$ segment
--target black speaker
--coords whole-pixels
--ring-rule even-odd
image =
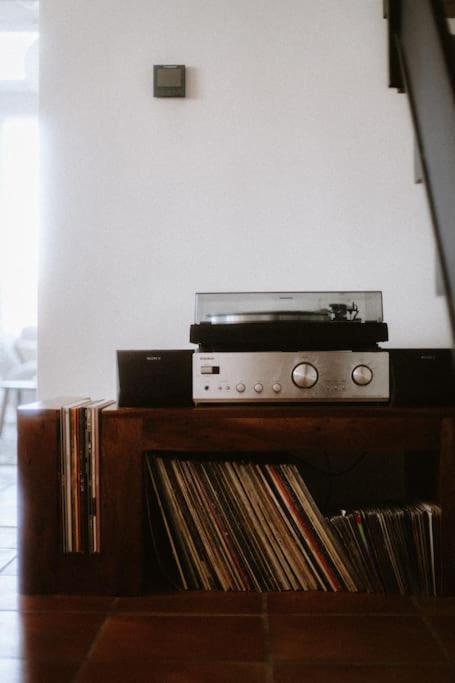
[[[391,396],[393,405],[455,405],[455,378],[453,349],[388,349],[390,356]]]
[[[118,407],[147,407],[188,406],[193,405],[192,396],[192,350],[118,350],[117,355],[118,381]]]

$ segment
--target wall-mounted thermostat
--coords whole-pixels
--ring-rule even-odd
[[[185,65],[154,65],[154,97],[185,97]]]

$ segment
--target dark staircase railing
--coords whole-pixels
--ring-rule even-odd
[[[448,17],[455,17],[455,0],[389,0],[384,3],[384,14],[388,21],[389,71],[389,85],[408,95],[415,133],[421,172],[426,188],[442,271],[452,328],[455,335],[455,41],[449,30]]]

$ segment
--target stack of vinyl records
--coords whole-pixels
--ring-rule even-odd
[[[295,465],[242,463],[238,461],[219,462],[156,457],[151,454],[146,458],[149,490],[147,497],[150,525],[158,558],[163,572],[176,587],[183,589],[246,590],[268,591],[295,590],[354,591],[364,588],[337,535],[318,509]]]
[[[191,460],[176,456],[164,458],[149,454],[146,459],[147,504],[150,527],[158,561],[165,577],[178,589],[282,591],[289,590],[359,591],[437,595],[440,591],[440,532],[441,510],[437,505],[425,503],[402,506],[360,509],[328,518],[322,515],[295,464],[246,463],[240,460],[214,461],[209,456]]]
[[[65,404],[61,409],[60,424],[60,479],[61,497],[60,502],[62,549],[64,553],[100,553],[101,536],[100,515],[100,435],[99,419],[101,410],[114,402],[110,400],[90,400],[89,398]]]
[[[348,514],[339,515],[331,518],[331,522],[345,548],[349,551],[349,557],[362,581],[368,591],[390,593],[436,595],[440,592],[441,577],[440,560],[440,539],[441,509],[437,505],[424,503],[399,507],[389,507],[354,510]]]

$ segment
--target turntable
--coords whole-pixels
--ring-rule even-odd
[[[190,341],[199,345],[199,350],[193,354],[193,398],[196,403],[253,402],[380,402],[389,400],[389,354],[378,347],[379,342],[388,340],[387,324],[383,322],[382,292],[283,292],[197,293],[195,322],[190,328]]]
[[[201,351],[275,351],[360,349],[376,349],[378,343],[388,340],[387,326],[382,319],[382,292],[303,292],[295,293],[282,292],[278,293],[196,293],[196,323],[190,327],[190,341],[198,345]]]

